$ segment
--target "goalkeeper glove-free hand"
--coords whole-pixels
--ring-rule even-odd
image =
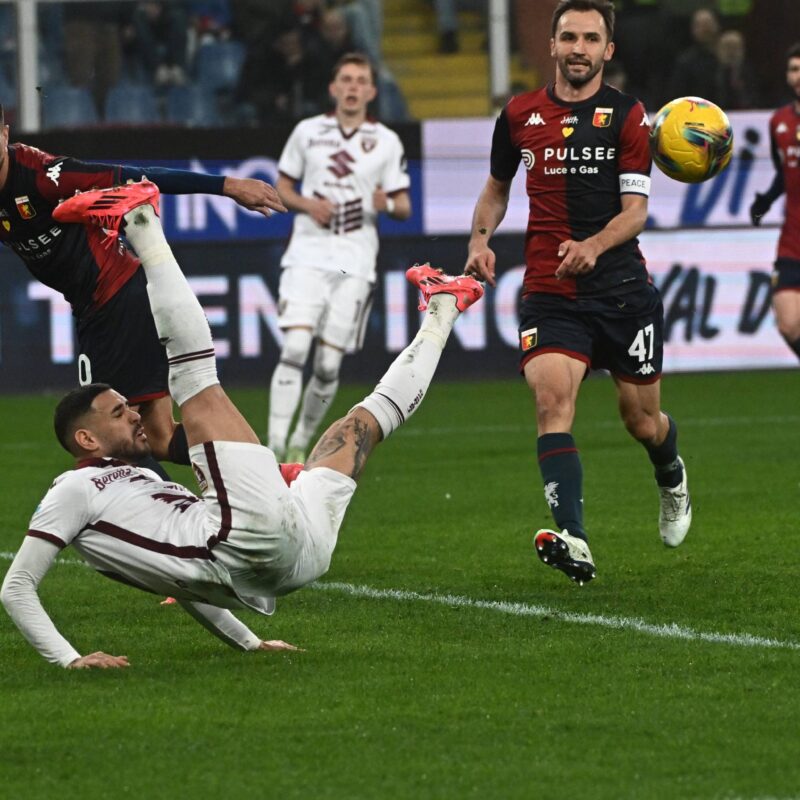
[[[756,193],[755,199],[751,205],[749,210],[751,221],[754,226],[759,226],[762,218],[769,210],[772,204],[768,197],[764,194]]]

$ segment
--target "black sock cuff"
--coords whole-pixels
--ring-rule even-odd
[[[179,423],[176,427],[172,437],[168,446],[168,452],[169,460],[174,463],[188,465],[190,464],[189,450],[185,430],[183,425]]]
[[[666,436],[663,442],[656,446],[646,446],[651,462],[657,467],[667,467],[673,464],[676,460],[678,456],[677,439],[677,426],[673,419],[668,414],[669,428]]]
[[[577,449],[575,441],[571,433],[549,433],[538,437],[537,444],[537,448],[538,458],[540,462],[549,457],[572,452],[577,453]]]

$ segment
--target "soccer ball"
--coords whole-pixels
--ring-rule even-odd
[[[723,170],[730,162],[733,148],[733,131],[726,115],[716,104],[698,97],[682,97],[669,102],[660,109],[652,125],[649,138],[653,160],[660,170],[673,179],[686,183],[697,183],[712,178]]]

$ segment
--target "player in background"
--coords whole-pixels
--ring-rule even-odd
[[[282,641],[264,641],[233,615],[231,609],[248,609],[271,615],[277,597],[302,587],[327,572],[343,518],[369,454],[416,410],[429,385],[457,315],[483,296],[482,286],[472,277],[449,278],[427,265],[408,269],[408,279],[418,287],[429,309],[415,338],[390,367],[373,392],[323,434],[303,468],[284,473],[218,383],[212,336],[202,309],[168,246],[157,216],[158,190],[149,181],[115,189],[90,192],[66,202],[60,213],[68,219],[94,222],[114,230],[126,222],[126,236],[141,260],[156,329],[168,352],[170,390],[180,410],[202,498],[136,465],[150,449],[139,415],[121,394],[105,384],[91,384],[69,393],[57,406],[54,423],[59,442],[77,459],[77,467],[58,477],[34,513],[27,534],[3,582],[0,599],[22,634],[48,660],[67,668],[128,666],[127,658],[98,652],[82,656],[57,630],[38,600],[38,585],[62,549],[71,543],[93,568],[107,576],[146,591],[174,596],[186,611],[226,643],[242,650],[296,649]]]
[[[286,206],[297,213],[290,242],[281,262],[282,270],[279,291],[279,323],[284,333],[280,359],[271,379],[268,433],[268,444],[278,457],[303,462],[306,449],[336,394],[344,352],[361,349],[371,305],[378,249],[377,219],[380,212],[405,221],[412,213],[403,146],[395,133],[367,116],[367,105],[376,97],[375,70],[367,58],[359,53],[345,54],[335,65],[329,90],[335,105],[334,111],[302,120],[290,135],[279,161],[278,191]],[[311,376],[303,392],[303,370],[315,342]],[[302,404],[297,423],[290,439],[289,430],[302,395]]]
[[[78,191],[112,186],[147,177],[166,194],[206,193],[229,196],[241,206],[268,216],[273,210],[286,211],[274,188],[262,181],[168,169],[84,162],[68,156],[55,156],[21,143],[9,144],[9,131],[0,108],[0,241],[16,253],[37,280],[62,294],[72,307],[79,346],[78,383],[108,382],[139,408],[154,458],[149,461],[151,468],[160,469],[155,459],[189,463],[184,431],[175,422],[167,385],[167,365],[163,347],[159,344],[146,296],[144,275],[137,259],[119,240],[107,241],[98,226],[58,222],[52,215],[58,204]]]
[[[793,101],[775,111],[769,122],[772,159],[777,173],[765,194],[757,193],[750,209],[752,223],[757,226],[778,197],[786,193],[785,216],[780,236],[772,280],[773,292],[773,305],[779,331],[793,352],[800,358],[800,41],[788,50],[786,57],[786,80],[793,97]]]
[[[476,204],[465,271],[495,284],[495,255],[488,243],[506,213],[511,183],[521,160],[525,167],[530,210],[525,247],[526,264],[520,322],[521,370],[535,398],[538,429],[538,457],[546,499],[559,530],[539,530],[534,539],[539,559],[581,584],[596,576],[583,519],[582,467],[572,430],[578,391],[589,368],[609,369],[616,385],[620,415],[629,433],[643,445],[654,467],[660,499],[659,531],[664,544],[675,547],[684,540],[692,518],[685,466],[678,453],[676,424],[660,408],[663,312],[660,296],[650,280],[636,238],[645,225],[650,184],[649,123],[641,102],[603,83],[603,66],[613,57],[614,6],[605,0],[561,0],[553,14],[550,47],[556,66],[554,83],[511,99],[497,119],[492,143],[490,175]]]

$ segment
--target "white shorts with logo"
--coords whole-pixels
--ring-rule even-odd
[[[362,278],[330,270],[294,266],[283,269],[279,286],[279,326],[283,329],[291,327],[311,327],[318,339],[348,352],[357,352],[363,345],[367,322],[372,304],[373,284]]]
[[[328,468],[318,468],[301,472],[291,486],[287,486],[280,474],[274,454],[268,448],[254,444],[234,442],[211,442],[193,446],[190,450],[192,466],[201,484],[203,501],[206,507],[209,544],[215,557],[229,571],[236,593],[246,598],[283,595],[318,579],[328,570],[342,521],[357,484],[351,478]]]

